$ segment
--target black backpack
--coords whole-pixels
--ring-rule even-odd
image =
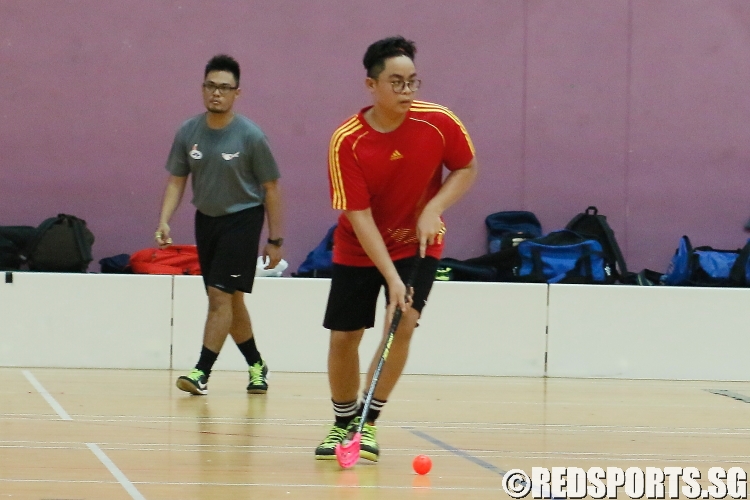
[[[91,249],[94,241],[94,236],[87,227],[85,221],[74,216],[60,213],[57,217],[50,218],[41,223],[37,229],[36,234],[29,246],[28,251],[29,269],[33,271],[54,272],[85,272],[92,259]]]
[[[614,232],[607,223],[606,216],[598,214],[598,209],[594,206],[589,206],[586,211],[577,215],[564,228],[573,231],[587,238],[596,240],[600,243],[604,256],[605,263],[606,283],[613,283],[619,281],[624,283],[629,276],[626,264],[618,244],[615,237]]]
[[[0,226],[0,270],[18,270],[26,263],[26,254],[29,243],[33,238],[36,233],[36,228],[29,226]]]

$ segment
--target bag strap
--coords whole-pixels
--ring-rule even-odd
[[[592,259],[591,260],[592,253],[589,247],[584,246],[581,255],[576,262],[573,268],[566,273],[558,282],[571,283],[577,283],[590,284],[594,282],[593,276]]]
[[[598,222],[605,234],[608,244],[615,254],[616,265],[618,269],[612,271],[616,274],[615,278],[622,282],[623,282],[628,273],[626,264],[620,248],[615,238],[613,230],[605,223],[601,219],[597,217]],[[596,213],[596,207],[590,207],[586,210],[593,209]]]
[[[740,251],[737,258],[730,271],[729,278],[730,283],[734,286],[738,286],[743,287],[748,285],[746,271],[747,265],[750,258],[750,239]]]
[[[543,264],[541,256],[541,249],[538,247],[531,247],[531,254],[533,262],[533,266],[532,271],[529,275],[531,279],[531,281],[545,283],[547,282],[547,280],[543,273]]]
[[[82,220],[74,216],[64,215],[65,219],[70,223],[76,241],[80,256],[85,263],[91,262],[93,259],[90,246],[86,243],[84,234],[86,226]]]
[[[31,239],[28,245],[26,252],[29,257],[34,254],[38,245],[46,231],[56,224],[58,224],[60,220],[60,217],[64,214],[60,214],[56,217],[48,218],[39,225],[36,230],[35,235]]]

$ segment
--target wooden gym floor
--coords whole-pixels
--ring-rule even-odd
[[[704,474],[711,466],[739,466],[750,472],[750,383],[411,376],[403,377],[379,421],[380,463],[359,462],[352,470],[341,471],[336,462],[315,461],[312,451],[326,433],[331,421],[326,374],[272,373],[268,395],[245,395],[246,373],[214,372],[208,397],[188,396],[173,385],[178,372],[162,371],[0,368],[0,500],[165,499],[405,499],[508,498],[501,488],[502,474],[509,469],[559,466],[598,467],[695,466]],[[411,461],[417,453],[431,456],[434,468],[427,476],[418,476],[411,470]]]

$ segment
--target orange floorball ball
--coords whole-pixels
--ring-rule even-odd
[[[424,455],[419,455],[414,458],[412,465],[415,472],[420,475],[424,475],[428,473],[431,469],[432,465],[432,461],[428,456]]]

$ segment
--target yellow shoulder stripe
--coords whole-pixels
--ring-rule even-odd
[[[466,139],[471,151],[472,155],[475,155],[475,151],[473,143],[466,129],[461,121],[454,113],[444,106],[433,103],[422,101],[415,101],[412,102],[411,111],[418,112],[435,112],[444,114],[452,119],[460,128]]]
[[[362,126],[356,115],[355,115],[338,128],[332,136],[329,146],[329,173],[332,185],[333,191],[332,205],[334,209],[346,210],[347,203],[342,180],[339,158],[339,151],[344,140],[350,135],[360,130]]]

